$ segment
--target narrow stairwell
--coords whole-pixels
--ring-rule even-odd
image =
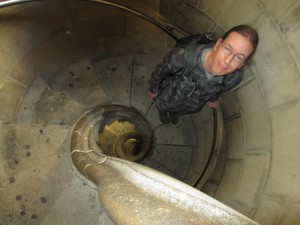
[[[174,177],[184,181],[193,153],[196,147],[195,133],[193,129],[193,124],[189,116],[183,116],[178,125],[162,125],[158,118],[156,108],[148,97],[148,79],[159,58],[137,54],[126,55],[93,61],[86,57],[79,59],[51,78],[40,76],[34,80],[22,103],[15,123],[2,124],[1,134],[2,142],[7,146],[14,144],[11,148],[5,149],[7,161],[4,166],[3,175],[6,181],[2,186],[9,194],[3,199],[9,206],[4,213],[13,224],[25,224],[29,221],[37,221],[36,224],[52,224],[64,217],[67,223],[78,224],[96,224],[99,218],[99,204],[94,186],[86,179],[76,173],[69,159],[68,148],[69,132],[81,115],[97,106],[107,104],[118,104],[134,108],[142,114],[150,123],[154,134],[151,152],[141,163]],[[86,214],[85,219],[81,217]],[[72,173],[77,174],[76,178]]]
[[[135,111],[149,124],[152,132],[150,147],[146,156],[141,159],[139,163],[159,171],[188,184],[193,185],[205,167],[211,148],[213,130],[212,121],[212,112],[207,109],[195,114],[182,116],[178,124],[174,125],[170,124],[163,125],[159,120],[157,111],[153,103],[148,97],[148,80],[152,71],[165,52],[170,49],[168,45],[149,39],[138,38],[130,36],[118,35],[101,37],[83,47],[81,36],[75,41],[70,41],[67,33],[65,38],[62,30],[62,34],[54,32],[30,50],[11,73],[15,75],[24,70],[24,74],[34,73],[34,76],[25,93],[18,93],[22,96],[14,121],[1,121],[0,140],[2,144],[0,148],[1,188],[0,202],[3,207],[0,223],[17,225],[26,224],[48,225],[53,224],[113,224],[103,210],[98,199],[98,191],[95,184],[78,172],[72,161],[70,154],[70,142],[72,130],[81,117],[96,108],[107,105],[119,105]],[[108,18],[120,22],[120,15],[104,17],[104,21]],[[52,52],[46,56],[46,60],[41,57],[41,52]],[[207,175],[198,188],[200,188],[210,176]],[[22,67],[34,64],[27,71]],[[89,24],[85,21],[78,27],[83,27]],[[97,138],[98,144],[102,141]]]

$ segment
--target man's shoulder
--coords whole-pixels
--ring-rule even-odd
[[[184,48],[188,46],[189,45],[194,45],[205,44],[212,43],[216,41],[216,38],[214,34],[210,33],[205,33],[201,34],[197,34],[186,36],[181,38],[176,41],[176,45],[174,46]]]

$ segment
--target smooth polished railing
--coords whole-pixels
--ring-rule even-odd
[[[3,7],[10,6],[23,3],[38,1],[42,1],[40,0],[8,0],[6,1],[0,1],[0,8]]]
[[[212,224],[235,225],[245,224],[249,225],[257,223],[192,187],[178,180],[152,169],[136,163],[114,157],[110,157],[102,153],[96,143],[99,124],[105,123],[107,115],[111,115],[114,105],[100,106],[90,111],[83,115],[74,127],[71,133],[71,157],[74,164],[78,171],[94,183],[98,189],[98,195],[101,206],[114,224],[126,224],[130,225],[139,224],[159,224],[172,225],[176,224],[187,225],[193,224],[212,225]]]

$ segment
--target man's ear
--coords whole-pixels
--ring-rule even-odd
[[[245,63],[243,63],[237,68],[239,69],[245,65]]]
[[[214,46],[214,50],[216,50],[218,46],[222,43],[222,38],[219,38],[215,44]]]

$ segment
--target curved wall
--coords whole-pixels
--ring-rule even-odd
[[[223,178],[221,182],[214,182],[218,179],[212,179],[203,190],[241,212],[264,224],[299,224],[299,182],[300,168],[297,162],[299,157],[299,112],[300,108],[299,75],[299,58],[300,46],[298,40],[300,36],[299,1],[291,0],[285,2],[273,1],[208,1],[204,0],[196,1],[162,1],[160,9],[161,15],[189,33],[195,33],[207,30],[215,30],[218,34],[235,25],[243,23],[254,25],[260,36],[260,43],[253,63],[247,71],[247,75],[240,86],[232,93],[225,94],[222,99],[225,124],[227,132],[227,159]]]
[[[227,154],[225,167],[215,173],[203,190],[222,202],[263,224],[296,224],[299,219],[299,185],[300,167],[298,163],[299,153],[298,148],[300,132],[299,127],[300,123],[299,116],[300,107],[299,94],[299,58],[300,46],[297,41],[300,35],[299,28],[299,1],[289,0],[284,3],[276,1],[228,1],[224,2],[203,0],[176,1],[136,1],[125,3],[162,23],[170,23],[189,33],[212,31],[219,35],[232,26],[242,23],[252,24],[258,31],[260,36],[260,43],[252,65],[247,70],[247,74],[241,85],[232,92],[225,94],[222,99],[222,107],[227,134]],[[124,24],[122,18],[112,21],[111,27],[129,27],[118,30],[101,30],[101,23],[89,24],[85,21],[95,21],[99,15],[109,17],[117,14],[100,6],[90,7],[90,3],[66,1],[55,2],[46,1],[30,3],[1,9],[1,21],[0,82],[1,122],[15,121],[18,106],[34,78],[40,75],[47,77],[57,73],[72,62],[84,56],[87,52],[94,53],[96,59],[108,54],[120,54],[122,47],[125,53],[128,46],[142,48],[150,55],[161,57],[168,48],[158,47],[149,40],[145,49],[125,40],[126,44],[121,43],[107,47],[103,38],[130,34],[137,37],[149,34],[143,25],[143,29],[139,29],[141,24],[131,21],[134,26]],[[162,33],[154,29],[149,38],[172,45],[172,41],[167,39]],[[25,10],[39,8],[35,15],[30,16]],[[77,39],[69,39],[69,34],[76,35]],[[5,165],[2,158],[0,168]],[[97,43],[101,35],[102,40]]]

